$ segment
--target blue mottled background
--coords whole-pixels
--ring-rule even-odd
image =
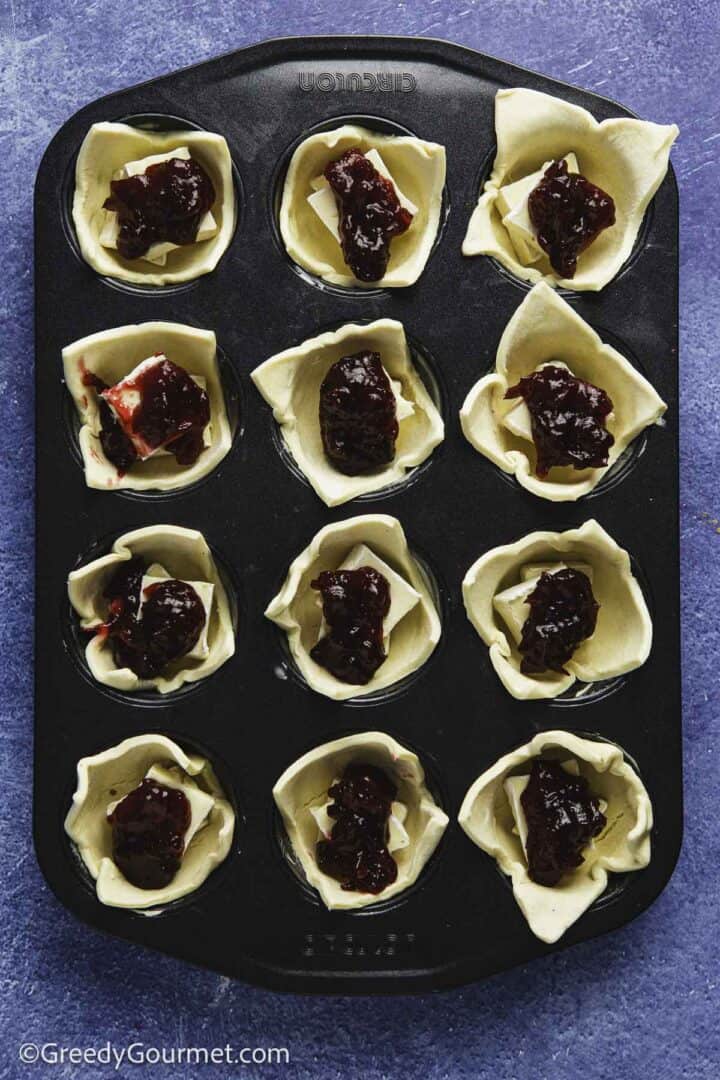
[[[16,1055],[21,1041],[92,1045],[141,1041],[148,1045],[275,1045],[290,1049],[290,1066],[236,1069],[237,1074],[311,1077],[476,1077],[491,1080],[633,1080],[639,1076],[712,1080],[720,1074],[718,1004],[720,917],[718,819],[718,555],[720,551],[718,290],[720,125],[717,0],[479,0],[327,0],[293,3],[271,0],[6,0],[1,7],[0,132],[2,251],[0,447],[2,641],[0,646],[2,889],[0,1076],[107,1077],[111,1066],[21,1066]],[[297,998],[265,993],[100,936],[77,923],[48,892],[35,863],[31,844],[32,362],[32,185],[41,154],[56,129],[80,106],[101,95],[267,37],[335,32],[417,34],[454,40],[618,99],[650,120],[679,123],[682,135],[672,155],[681,187],[682,232],[681,329],[683,448],[684,691],[687,812],[685,849],[672,882],[650,911],[615,935],[465,989],[433,997],[347,1001]],[[236,1075],[231,1068],[156,1067],[152,1076]],[[124,1067],[117,1075],[138,1075],[151,1070]]]

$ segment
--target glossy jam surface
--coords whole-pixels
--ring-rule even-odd
[[[382,365],[379,352],[363,351],[339,359],[331,366],[320,387],[319,421],[325,455],[337,470],[347,475],[360,475],[380,468],[394,461],[395,445],[399,429],[396,413],[396,404],[389,379]]]
[[[521,796],[521,803],[527,822],[527,858],[529,875],[533,881],[546,886],[556,886],[565,873],[581,865],[583,861],[582,851],[605,827],[606,819],[599,807],[599,800],[591,794],[586,777],[572,775],[565,771],[558,762],[536,758],[533,763],[529,781]]]
[[[381,768],[367,764],[351,763],[346,768],[340,780],[331,786],[328,794],[333,801],[328,808],[328,815],[334,822],[330,838],[321,840],[316,844],[316,857],[320,871],[341,882],[343,890],[378,894],[395,881],[397,876],[397,864],[387,849],[389,820],[392,804],[398,789]]]
[[[108,387],[96,376],[86,372],[83,381],[97,390],[101,424],[100,440],[106,456],[122,476],[135,463],[161,447],[174,455],[179,465],[186,467],[195,464],[204,447],[203,432],[210,420],[209,396],[182,367],[164,357],[145,367],[132,379],[126,379],[115,387]],[[134,391],[139,395],[139,402],[129,410],[123,403],[124,395]]]
[[[180,867],[184,849],[184,838],[191,819],[191,808],[187,798],[183,792],[146,778],[118,804],[108,818],[112,831],[112,858],[127,880],[140,889],[162,889],[172,881]]]
[[[406,232],[414,216],[401,206],[392,182],[383,177],[359,149],[353,148],[345,152],[341,157],[327,165],[324,174],[340,203],[340,234],[344,260],[357,279],[364,282],[377,282],[385,275],[390,255],[390,243],[392,238]]]
[[[569,661],[577,647],[594,632],[599,608],[593,594],[590,580],[582,571],[567,568],[551,573],[544,572],[526,602],[530,605],[530,614],[524,623],[519,649],[522,655],[521,670],[524,674],[537,674],[549,670],[566,674],[564,665]]]
[[[109,615],[101,630],[112,642],[114,657],[118,667],[128,667],[140,678],[149,679],[161,674],[169,664],[187,654],[198,641],[206,620],[205,608],[195,589],[187,583],[172,578],[146,587],[141,608],[141,582],[147,567],[142,557],[134,557],[121,565],[109,580],[103,595],[109,602]]]
[[[349,684],[366,685],[386,658],[383,641],[383,621],[390,608],[390,588],[386,578],[371,566],[352,570],[324,571],[311,583],[312,588],[319,590],[322,597],[323,614],[328,627],[328,633],[319,640],[310,653],[312,659],[339,680]]]
[[[572,279],[576,271],[578,257],[597,237],[601,232],[615,223],[615,205],[611,196],[590,182],[579,173],[569,173],[566,161],[553,161],[546,170],[540,182],[528,197],[528,212],[540,246],[548,256],[552,267],[561,278]]]
[[[144,256],[153,243],[166,242],[181,246],[193,243],[196,239],[201,220],[214,204],[216,195],[212,181],[200,163],[192,158],[174,158],[149,166],[144,173],[110,182],[111,194],[103,204],[105,209],[115,212],[118,216],[117,250],[125,258],[131,260]]]
[[[576,377],[564,367],[549,364],[523,378],[506,392],[505,398],[523,398],[530,413],[532,434],[536,450],[536,474],[543,478],[554,466],[570,466],[576,469],[597,468],[608,465],[608,453],[615,439],[605,426],[606,417],[613,411],[613,402],[605,391],[591,383]]]

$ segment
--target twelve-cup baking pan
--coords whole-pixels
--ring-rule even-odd
[[[81,110],[56,134],[39,168],[36,190],[37,594],[36,620],[35,843],[41,867],[61,902],[93,927],[259,985],[293,991],[372,993],[428,990],[465,983],[619,927],[644,910],[667,884],[679,851],[682,819],[680,728],[677,383],[677,190],[671,171],[652,202],[631,259],[602,292],[564,294],[575,309],[643,371],[669,405],[664,426],[655,428],[622,476],[575,503],[555,504],[533,497],[472,449],[461,434],[457,411],[474,381],[493,366],[499,335],[528,289],[488,258],[463,258],[460,244],[494,152],[493,103],[497,89],[515,86],[534,88],[583,106],[599,119],[631,113],[611,101],[447,43],[420,39],[331,37],[269,41],[102,99]],[[463,835],[455,819],[467,786],[503,753],[554,727],[616,741],[636,761],[654,804],[653,858],[646,870],[622,878],[553,947],[534,938],[495,864]],[[593,516],[630,552],[654,619],[654,645],[646,665],[599,693],[559,701],[519,702],[507,695],[462,607],[461,579],[478,554],[537,529],[575,527]],[[289,464],[268,409],[248,377],[261,360],[322,330],[383,316],[401,320],[443,411],[447,435],[424,468],[400,486],[329,510]],[[60,357],[62,346],[97,330],[157,318],[215,330],[236,419],[233,449],[217,469],[194,487],[171,494],[105,493],[85,487]],[[294,557],[324,524],[374,510],[396,516],[438,588],[442,641],[427,665],[394,693],[357,704],[332,702],[310,691],[294,672],[279,632],[262,614]],[[238,210],[235,236],[215,272],[179,287],[141,288],[101,278],[79,256],[70,213],[77,150],[91,124],[108,119],[164,128],[199,127],[225,135],[233,158]],[[426,270],[412,288],[357,291],[324,286],[292,264],[282,248],[277,225],[277,198],[292,147],[310,131],[352,120],[380,130],[412,133],[446,146],[448,166],[442,225]],[[78,759],[145,732],[160,732],[210,758],[238,813],[232,854],[199,890],[154,918],[101,905],[63,830]],[[312,746],[362,730],[384,730],[419,754],[434,794],[451,818],[442,842],[417,883],[395,899],[353,912],[328,912],[290,864],[270,791],[280,772]],[[166,698],[115,694],[91,680],[66,596],[66,574],[130,529],[156,522],[199,528],[209,541],[237,604],[237,647],[234,657],[206,681]]]

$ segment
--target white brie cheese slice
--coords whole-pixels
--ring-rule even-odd
[[[384,576],[388,583],[390,591],[390,608],[383,622],[383,634],[387,652],[387,643],[394,628],[421,600],[420,594],[401,576],[364,544],[357,544],[337,569],[342,570],[354,570],[363,567],[372,567]],[[318,640],[326,636],[329,628],[323,616],[318,633]],[[322,607],[322,597],[318,594],[317,603]]]
[[[520,569],[521,582],[493,596],[493,606],[506,625],[517,645],[521,643],[523,627],[530,613],[530,608],[526,600],[534,590],[542,573],[553,573],[566,568],[576,569],[586,574],[592,583],[593,571],[591,565],[575,562],[558,562],[545,564],[528,564]]]
[[[407,815],[407,806],[403,803],[395,801],[391,805],[391,813],[388,823],[388,837],[387,850],[391,853],[408,847],[410,843],[409,836],[404,826]],[[328,809],[333,800],[328,799],[323,805],[310,807],[310,813],[316,822],[321,838],[329,839],[335,820],[328,815]],[[333,784],[338,781],[334,779]]]
[[[531,265],[546,255],[537,243],[536,233],[528,214],[528,196],[538,185],[551,162],[547,160],[540,169],[526,177],[500,188],[497,194],[496,203],[504,226],[514,247],[519,260],[525,265]],[[570,153],[565,156],[569,171],[574,173],[579,172],[578,162],[574,154]]]
[[[396,416],[398,423],[414,414],[415,408],[414,403],[402,396],[402,385],[400,381],[392,379],[386,369],[382,367],[389,380],[396,405]]]
[[[193,779],[185,773],[182,769],[173,767],[169,769],[154,764],[145,775],[145,779],[153,780],[162,785],[169,788],[182,791],[188,800],[191,814],[190,822],[185,834],[184,841],[186,851],[196,833],[206,824],[215,802],[214,797],[200,789]],[[108,817],[123,799],[117,799],[109,804],[106,811]]]
[[[313,194],[307,197],[307,201],[323,223],[339,243],[341,242],[339,227],[340,220],[337,201],[334,193],[323,175],[313,178],[310,185],[313,189]],[[364,154],[379,173],[393,184],[400,205],[409,211],[414,217],[419,209],[401,191],[388,169],[377,150],[371,149]]]
[[[164,353],[159,353],[142,361],[118,383],[109,388],[113,394],[113,399],[103,398],[132,443],[142,461],[154,456],[168,455],[172,452],[162,447],[149,450],[143,441],[134,436],[127,419],[141,402],[141,394],[136,385],[137,378],[151,367],[168,359]],[[203,433],[203,444],[206,448],[212,444],[211,422],[207,423]],[[207,390],[207,381],[204,376],[198,376],[188,373],[201,389]]]
[[[514,406],[502,417],[501,424],[515,436],[526,441],[533,442],[531,416],[523,397],[516,399]],[[537,366],[531,374],[548,366],[560,367],[570,371],[567,365],[559,361],[552,361]]]
[[[113,179],[123,179],[143,173],[151,166],[175,158],[189,159],[191,155],[188,147],[180,147],[167,153],[152,155],[145,158],[127,163],[113,175]],[[100,242],[103,247],[117,249],[117,237],[119,229],[116,212],[104,210],[105,218],[100,234]],[[167,261],[167,255],[180,246],[167,242],[159,242],[152,245],[141,259],[159,266],[164,266]],[[201,219],[195,243],[203,241],[215,235],[219,229],[212,214],[209,210]]]
[[[201,581],[189,581],[184,583],[190,585],[197,593],[203,605],[205,612],[205,621],[201,632],[193,648],[183,658],[201,660],[206,659],[209,654],[208,635],[208,627],[211,615],[215,587],[212,583]],[[140,605],[138,611],[138,617],[142,619],[142,609],[146,599],[145,590],[150,586],[167,580],[171,577],[160,564],[151,564],[143,576],[141,583]]]
[[[504,782],[503,786],[513,818],[514,823],[513,832],[519,837],[524,854],[527,858],[527,848],[528,826],[526,816],[521,803],[521,797],[529,782],[529,775],[509,776]],[[579,776],[580,772],[577,761],[571,759],[561,763],[563,769],[570,775]],[[602,814],[607,810],[607,804],[604,799],[599,799],[599,808]],[[587,847],[592,847],[594,842],[592,839]]]

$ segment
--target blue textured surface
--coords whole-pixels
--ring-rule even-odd
[[[584,3],[561,0],[453,0],[276,2],[272,0],[127,0],[19,0],[3,14],[1,147],[5,222],[0,389],[0,466],[3,624],[1,638],[3,922],[0,1076],[110,1076],[113,1066],[21,1066],[16,1051],[23,1040],[81,1046],[140,1041],[149,1046],[281,1046],[290,1049],[289,1067],[244,1068],[245,1074],[314,1077],[478,1077],[499,1080],[657,1077],[708,1080],[720,1072],[717,1008],[720,873],[718,835],[707,826],[717,818],[718,629],[720,524],[717,435],[719,422],[718,295],[720,116],[718,109],[718,0],[588,0]],[[31,719],[32,403],[28,365],[32,352],[32,184],[42,152],[55,131],[80,105],[109,92],[268,36],[350,32],[392,32],[448,38],[616,98],[649,119],[680,124],[681,138],[673,153],[682,203],[682,331],[684,647],[686,834],[684,852],[672,882],[651,910],[621,932],[475,986],[436,997],[347,1001],[286,997],[252,989],[101,936],[77,923],[49,893],[36,866],[31,845]],[[153,1076],[183,1077],[216,1070],[167,1065],[152,1069]],[[150,1073],[125,1066],[117,1075]],[[234,1075],[232,1067],[217,1066],[217,1075]]]

